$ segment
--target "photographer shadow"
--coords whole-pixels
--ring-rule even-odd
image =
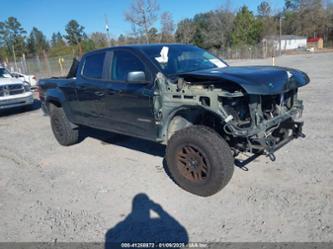
[[[133,198],[132,207],[132,212],[122,221],[108,231],[105,236],[105,249],[117,248],[121,248],[121,243],[167,243],[165,242],[174,243],[183,243],[186,245],[188,242],[188,234],[185,228],[176,220],[170,215],[158,204],[149,199],[146,194],[140,193]],[[151,217],[151,211],[154,211],[156,217]]]

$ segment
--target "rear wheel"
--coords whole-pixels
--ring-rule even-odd
[[[60,144],[66,146],[72,145],[78,143],[79,139],[79,130],[77,126],[73,124],[68,120],[64,111],[63,108],[59,107],[56,106],[51,104],[50,109],[50,117],[52,130],[55,137]]]
[[[182,188],[194,194],[202,196],[209,196],[215,194],[228,184],[233,174],[234,168],[234,160],[229,146],[220,135],[210,128],[203,126],[192,126],[176,132],[171,138],[167,147],[166,157],[168,170],[173,180]]]

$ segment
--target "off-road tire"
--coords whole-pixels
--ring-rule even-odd
[[[167,146],[166,153],[167,170],[170,176],[180,187],[189,192],[201,196],[209,196],[219,192],[222,188],[226,186],[232,177],[234,169],[234,159],[230,147],[220,135],[208,127],[195,125],[178,131],[170,138]],[[188,163],[185,163],[185,170],[186,177],[182,171],[183,170],[179,165],[179,155],[183,156],[184,147],[193,146],[191,150],[198,151],[204,160],[200,160],[201,162],[205,162],[208,169],[205,178],[200,181],[190,180],[191,174],[189,176]]]
[[[79,128],[71,123],[67,118],[63,108],[59,107],[56,106],[51,104],[49,108],[51,125],[53,133],[56,139],[59,143],[60,144],[64,146],[69,146],[78,143],[79,139]]]

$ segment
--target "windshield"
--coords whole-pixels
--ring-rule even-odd
[[[11,78],[11,73],[10,75],[9,71],[4,68],[0,68],[0,78]]]
[[[188,45],[160,45],[156,46],[151,46],[143,47],[142,50],[145,54],[157,64],[165,75],[175,75],[188,72],[207,69],[218,68],[226,67],[227,65],[221,60],[215,56],[204,50],[194,46]]]

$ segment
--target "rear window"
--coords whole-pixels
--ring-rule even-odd
[[[105,53],[98,53],[86,57],[82,74],[87,77],[90,78],[98,79],[102,79],[103,68],[105,56]]]

